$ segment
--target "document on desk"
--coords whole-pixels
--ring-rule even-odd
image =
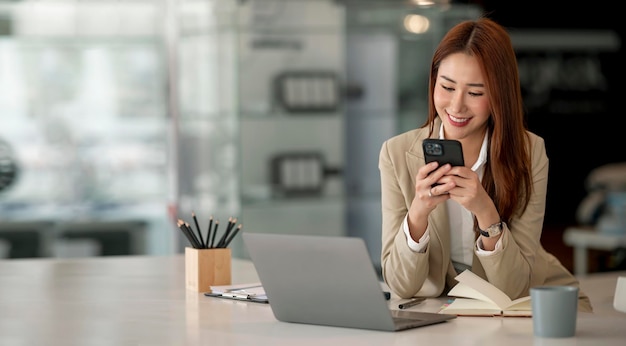
[[[269,303],[267,296],[261,283],[257,282],[258,283],[251,283],[232,285],[210,286],[211,292],[204,293],[205,296],[251,302],[262,303]]]

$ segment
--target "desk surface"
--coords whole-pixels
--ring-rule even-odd
[[[548,339],[533,338],[531,318],[462,317],[440,324],[397,333],[285,323],[275,320],[269,305],[212,298],[185,289],[183,256],[150,257],[145,256],[81,258],[79,259],[33,259],[0,261],[0,345],[194,345],[205,344],[228,345],[347,345],[413,345],[417,344],[458,345],[571,345],[624,345],[626,338],[626,315],[611,308],[617,277],[626,273],[593,274],[581,279],[581,286],[591,297],[596,313],[579,313],[576,338]],[[233,284],[259,281],[253,266],[249,261],[235,259],[233,263]],[[435,310],[441,305],[436,299],[410,309],[415,310]],[[398,300],[392,297],[391,306],[397,310]]]

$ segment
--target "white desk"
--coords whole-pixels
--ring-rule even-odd
[[[620,247],[626,247],[626,235],[618,235],[601,233],[592,229],[571,227],[565,230],[563,237],[563,241],[568,245],[574,247],[574,273],[579,276],[582,276],[588,274],[588,249],[592,249],[609,251],[614,250]]]
[[[581,286],[591,297],[596,313],[579,313],[576,337],[567,339],[547,339],[533,338],[531,318],[462,317],[440,324],[397,333],[284,323],[275,319],[269,305],[234,301],[208,297],[184,289],[184,269],[183,256],[167,257],[105,257],[82,259],[37,259],[0,261],[0,345],[202,345],[391,345],[517,345],[624,345],[626,341],[626,315],[612,309],[612,300],[618,273],[589,275],[581,280]],[[246,260],[233,260],[233,284],[258,281],[253,265]],[[410,309],[419,310],[436,310],[441,305],[436,299]],[[392,298],[391,306],[397,308],[398,301]]]

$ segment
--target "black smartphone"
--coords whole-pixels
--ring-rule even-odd
[[[435,161],[439,162],[439,166],[445,165],[447,162],[453,166],[464,166],[463,152],[461,143],[457,140],[443,139],[432,139],[428,138],[423,140],[423,148],[426,164]]]

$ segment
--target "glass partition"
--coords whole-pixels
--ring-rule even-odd
[[[10,243],[17,238],[6,236],[20,229],[17,224],[29,222],[43,239],[35,253],[44,256],[71,256],[73,243],[77,254],[89,255],[83,250],[88,242],[94,242],[102,251],[103,241],[97,239],[95,228],[114,231],[125,230],[137,238],[128,248],[130,253],[166,253],[170,251],[171,241],[167,221],[168,173],[168,130],[167,64],[163,31],[163,4],[159,1],[4,1],[0,2],[0,110],[3,120],[0,129],[0,138],[9,149],[16,173],[14,179],[0,190],[0,236]],[[77,223],[81,224],[80,231],[93,232],[72,243],[65,235]]]

